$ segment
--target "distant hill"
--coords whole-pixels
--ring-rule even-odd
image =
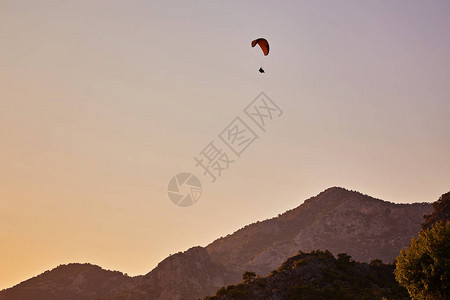
[[[117,271],[108,271],[94,265],[88,264],[70,264],[66,265],[61,265],[54,269],[27,280],[9,289],[0,292],[0,300],[72,300],[81,300],[94,299],[101,296],[109,295],[113,295],[130,288],[134,285],[134,281],[137,280],[127,276]]]
[[[248,300],[287,300],[291,299],[299,300],[358,299],[377,300],[383,297],[390,299],[409,299],[408,292],[396,283],[393,272],[395,266],[384,264],[378,260],[374,260],[370,264],[355,262],[347,254],[340,254],[337,259],[328,251],[314,251],[310,253],[300,253],[288,259],[276,270],[269,275],[264,277],[247,276],[246,280],[239,284],[233,285],[219,289],[215,296],[208,297],[204,300],[233,300],[237,299]]]
[[[63,280],[52,273],[57,269],[39,276],[47,283],[43,286],[32,279],[0,293],[0,300],[14,300],[19,298],[3,298],[7,295],[19,294],[34,289],[41,291],[32,300],[57,299],[43,296],[47,293],[53,295],[52,288],[71,295],[60,299],[82,299],[73,297],[86,293],[92,296],[82,298],[88,300],[96,298],[121,300],[170,299],[198,299],[212,294],[220,287],[240,282],[245,271],[252,271],[260,275],[266,275],[279,266],[288,257],[294,256],[300,250],[306,252],[316,249],[328,250],[334,253],[349,253],[356,261],[369,262],[374,259],[380,259],[386,262],[392,262],[402,248],[408,246],[410,239],[419,232],[424,215],[433,211],[430,203],[396,204],[380,200],[354,191],[333,187],[307,200],[301,205],[274,218],[248,225],[232,234],[217,240],[205,247],[195,247],[171,256],[162,261],[158,266],[144,276],[130,278],[125,276],[111,277],[111,273],[104,273],[105,281],[100,284],[101,278],[96,286],[77,284],[78,277],[74,275]],[[114,290],[101,294],[110,286],[111,278],[114,278]],[[68,264],[67,268],[76,267]]]
[[[194,247],[183,253],[179,253],[171,256],[162,261],[155,269],[143,277],[142,282],[133,288],[115,297],[107,298],[116,300],[131,299],[147,300],[158,299],[196,299],[201,295],[213,294],[216,291],[218,286],[222,286],[234,281],[233,274],[226,269],[212,262],[208,253],[203,247]]]

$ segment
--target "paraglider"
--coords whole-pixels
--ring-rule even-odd
[[[251,42],[251,46],[254,47],[257,45],[260,47],[265,57],[266,56],[269,54],[269,50],[270,50],[268,41],[264,38],[259,38],[257,39],[256,39]],[[261,67],[259,70],[260,73],[265,73],[264,69]]]

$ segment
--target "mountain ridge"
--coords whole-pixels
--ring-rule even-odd
[[[376,259],[381,259],[386,262],[390,262],[397,256],[400,249],[407,246],[411,237],[417,234],[423,221],[423,215],[431,212],[431,203],[396,204],[338,187],[332,187],[308,199],[298,206],[272,218],[252,223],[224,237],[219,238],[204,247],[197,246],[170,256],[163,260],[147,274],[123,279],[125,283],[114,283],[115,295],[98,292],[87,289],[94,297],[84,299],[140,300],[151,299],[197,299],[213,294],[220,287],[240,282],[242,273],[252,271],[264,276],[279,266],[286,258],[294,256],[299,250],[306,252],[317,249],[328,250],[334,253],[348,253],[356,260],[366,262]],[[1,298],[5,294],[24,287],[16,285],[12,288],[0,291],[0,300],[18,300],[21,298]],[[67,289],[73,294],[82,293],[78,290]],[[34,300],[46,300],[53,299],[43,297]],[[64,297],[64,299],[75,299],[79,298]]]

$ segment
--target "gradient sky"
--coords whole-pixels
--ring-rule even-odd
[[[5,288],[63,263],[88,262],[134,275],[147,273],[168,255],[199,245],[203,246],[252,222],[269,218],[299,205],[306,199],[331,186],[340,186],[396,203],[433,202],[450,187],[450,1],[263,1],[44,1],[0,0],[0,288]],[[213,185],[196,167],[193,158],[231,122],[263,90],[285,111]],[[169,201],[166,191],[170,177],[181,172],[194,172],[203,183],[203,195],[197,204],[189,208],[179,208]],[[259,50],[250,47],[250,40],[265,36],[271,44],[271,54],[263,59]],[[267,73],[262,75],[257,72],[262,62]]]

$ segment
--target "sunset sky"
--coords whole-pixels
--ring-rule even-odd
[[[340,186],[396,203],[431,202],[450,189],[450,1],[131,1],[0,0],[0,289],[6,288],[61,264],[72,262],[88,262],[133,275],[147,273],[169,255],[198,245],[203,246],[252,222],[276,216],[331,186]],[[263,90],[283,111],[283,115],[273,120],[264,132],[253,126],[259,137],[239,158],[219,143],[219,134]],[[167,186],[173,175],[190,171],[202,181],[203,195],[193,207],[178,208],[168,199]],[[212,141],[217,142],[235,161],[213,184],[196,165],[194,158]],[[259,49],[250,47],[250,42],[257,37],[267,37],[271,46],[271,53],[265,58]],[[262,65],[266,74],[257,72]]]

